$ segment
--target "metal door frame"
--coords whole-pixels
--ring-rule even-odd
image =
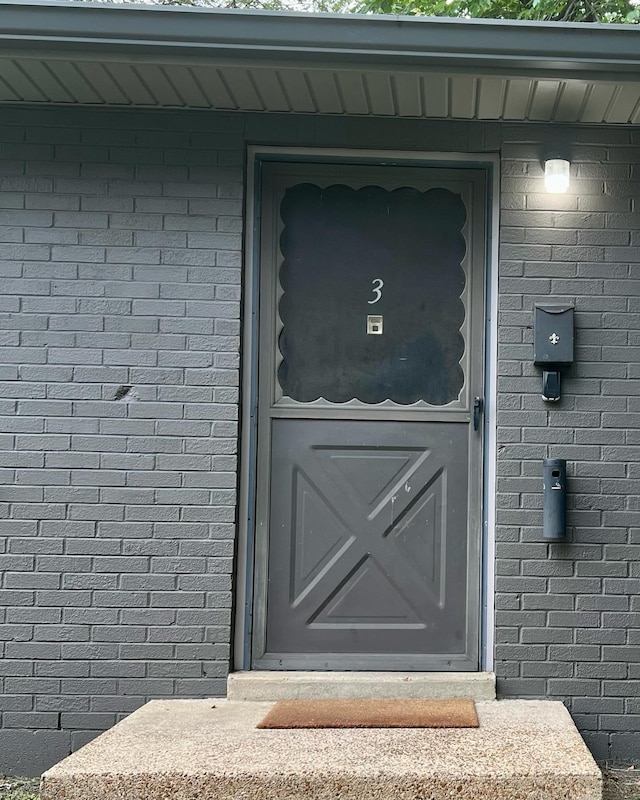
[[[244,319],[242,343],[242,402],[238,528],[235,586],[235,635],[233,645],[233,669],[251,669],[256,484],[259,284],[259,253],[261,214],[261,164],[266,161],[381,166],[423,166],[483,169],[487,175],[486,285],[485,292],[485,397],[481,551],[482,563],[480,574],[480,669],[489,670],[493,667],[495,501],[497,343],[497,265],[499,174],[499,157],[493,154],[431,153],[385,150],[360,150],[336,148],[292,148],[269,146],[248,146],[247,151],[247,184],[245,224]]]

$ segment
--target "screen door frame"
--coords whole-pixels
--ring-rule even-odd
[[[495,461],[496,447],[495,414],[497,348],[497,252],[499,177],[499,156],[490,154],[440,153],[419,153],[408,151],[336,149],[330,148],[288,148],[255,145],[247,147],[247,189],[245,238],[244,303],[241,451],[235,591],[235,631],[232,668],[250,670],[254,592],[255,526],[258,383],[259,281],[261,206],[261,167],[264,162],[290,162],[310,166],[322,164],[483,169],[486,173],[487,196],[485,200],[487,223],[485,238],[487,244],[486,263],[485,311],[486,318],[484,371],[485,387],[484,448],[482,511],[482,568],[480,574],[480,669],[491,669],[493,664],[494,573],[495,485]]]

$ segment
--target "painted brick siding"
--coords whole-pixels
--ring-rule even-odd
[[[640,752],[640,569],[639,504],[640,408],[640,231],[637,133],[589,128],[563,133],[573,140],[573,179],[570,194],[559,198],[540,193],[539,180],[528,177],[539,173],[539,150],[534,128],[519,130],[516,138],[504,144],[500,281],[500,319],[497,592],[497,668],[501,695],[564,699],[596,758],[637,759]],[[541,402],[539,371],[531,365],[531,305],[546,298],[576,303],[576,362],[564,381],[562,401],[556,406]],[[540,540],[540,462],[544,456],[568,458],[570,479],[569,514],[570,543],[546,544]]]
[[[208,117],[205,132],[181,119],[152,115],[22,111],[5,114],[2,135],[0,273],[2,277],[0,304],[0,570],[0,678],[2,721],[0,752],[19,755],[34,729],[50,733],[44,740],[52,761],[111,725],[151,697],[224,695],[229,659],[232,560],[235,529],[243,150],[237,132],[240,117]]]
[[[0,541],[1,753],[31,746],[51,762],[141,704],[146,697],[222,694],[229,665],[237,446],[238,334],[244,142],[497,153],[503,156],[501,205],[496,660],[499,693],[504,697],[547,697],[565,700],[596,757],[636,758],[640,748],[639,474],[640,420],[640,217],[638,213],[640,140],[629,130],[341,118],[40,110],[24,110],[7,113],[2,125],[0,335],[5,356],[0,367]],[[562,403],[546,406],[540,398],[540,373],[532,364],[532,308],[535,301],[576,302],[577,362],[564,379]],[[541,541],[541,459],[548,454],[568,458],[570,481],[570,542],[550,545]],[[569,195],[552,197],[541,191],[540,154],[560,140],[571,142],[573,182]]]

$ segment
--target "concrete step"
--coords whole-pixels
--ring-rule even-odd
[[[601,775],[562,703],[538,701],[492,701],[476,703],[481,726],[477,729],[388,729],[256,730],[256,725],[274,704],[216,700],[154,700],[44,774],[41,787],[41,800],[576,800],[601,800]]]
[[[227,686],[227,696],[230,700],[247,701],[273,701],[285,699],[421,698],[439,699],[444,698],[469,697],[476,700],[491,700],[496,698],[495,675],[489,672],[477,673],[363,672],[259,671],[242,671],[229,674]]]

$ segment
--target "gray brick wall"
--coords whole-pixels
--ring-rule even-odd
[[[561,198],[545,195],[529,176],[539,171],[537,129],[520,127],[505,130],[502,226],[500,301],[499,427],[497,563],[497,670],[501,695],[564,699],[595,757],[636,761],[640,752],[639,610],[638,531],[640,442],[638,406],[640,261],[637,201],[640,185],[638,136],[629,130],[583,129],[562,132],[573,140],[573,177],[571,193]],[[531,364],[531,310],[533,303],[546,297],[575,303],[577,334],[576,362],[564,380],[563,397],[558,406],[545,406],[539,397],[540,375]],[[545,456],[568,458],[570,476],[569,543],[547,544],[540,542],[540,461]]]
[[[43,761],[56,759],[155,696],[224,695],[229,656],[232,561],[235,530],[243,148],[240,117],[210,116],[201,119],[140,115],[24,110],[5,115],[1,136],[0,209],[0,382],[0,669],[1,751],[17,769],[26,748],[24,732],[49,731]],[[30,763],[23,767],[34,772],[42,765]]]
[[[24,110],[7,114],[0,129],[0,268],[4,287],[0,299],[0,566],[1,748],[18,767],[25,751],[51,762],[139,706],[147,697],[222,694],[229,661],[236,478],[240,267],[244,142],[502,153],[498,479],[496,670],[501,697],[553,697],[565,701],[596,756],[631,760],[640,752],[640,570],[638,566],[640,326],[639,135],[628,130],[386,120],[240,115]],[[576,303],[577,353],[558,407],[541,402],[539,372],[531,365],[532,304],[551,298]],[[548,454],[570,460],[570,542],[550,545],[541,541],[541,459]],[[541,191],[539,159],[545,143],[572,142],[573,188],[567,196],[553,198]]]

